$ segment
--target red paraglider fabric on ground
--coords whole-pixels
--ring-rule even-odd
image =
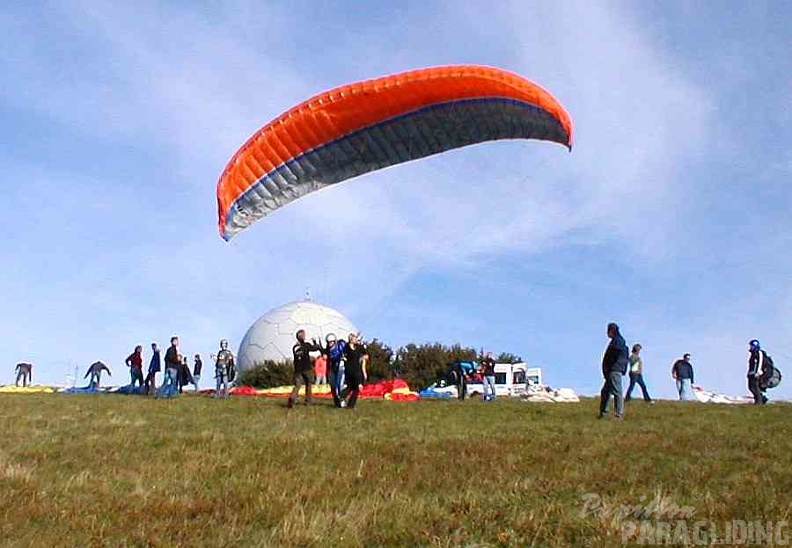
[[[411,391],[406,383],[400,379],[376,382],[363,385],[359,397],[365,399],[386,399],[392,401],[415,401],[419,399],[417,393]],[[259,389],[249,386],[239,386],[231,389],[230,394],[237,396],[274,397],[289,397],[293,386],[285,386],[266,389]],[[312,397],[329,400],[332,396],[328,385],[312,386]],[[200,393],[213,394],[212,390],[204,390]],[[301,395],[305,393],[303,388]]]

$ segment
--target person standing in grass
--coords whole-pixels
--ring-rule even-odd
[[[488,352],[481,363],[483,380],[483,398],[486,400],[489,393],[492,399],[496,399],[495,370],[495,362],[492,352]]]
[[[229,398],[229,387],[230,375],[235,366],[233,353],[228,348],[228,342],[225,338],[220,341],[220,348],[215,360],[215,371],[216,389],[213,397],[220,398]]]
[[[143,357],[142,356],[142,345],[137,345],[132,353],[126,358],[125,363],[130,369],[131,385],[133,387],[139,382],[141,389],[144,385],[144,380],[142,372]]]
[[[166,350],[165,359],[165,376],[161,390],[163,396],[172,396],[178,393],[178,378],[182,360],[178,349],[179,339],[176,335],[170,338],[170,347]]]
[[[227,398],[230,394],[228,387],[228,383],[234,380],[234,374],[236,366],[234,362],[234,354],[228,348],[228,341],[224,339],[220,341],[220,348],[215,359],[215,394],[211,397],[220,398]]]
[[[194,384],[194,380],[191,374],[190,370],[187,356],[182,356],[182,360],[179,368],[178,377],[178,390],[180,394],[183,393],[183,387],[189,384]]]
[[[366,366],[368,358],[367,350],[363,344],[359,342],[357,334],[351,333],[348,337],[348,342],[345,349],[347,395],[346,406],[349,409],[354,409],[358,399],[361,387],[367,379],[367,375]]]
[[[323,350],[314,338],[311,343],[305,342],[306,334],[305,329],[299,329],[296,334],[297,341],[293,347],[293,353],[294,373],[293,378],[294,386],[287,403],[287,407],[292,408],[295,404],[298,397],[300,388],[305,385],[305,405],[311,405],[311,388],[312,360],[309,352],[319,351]]]
[[[324,353],[321,353],[314,361],[315,383],[317,386],[327,384],[327,359]]]
[[[89,367],[84,378],[87,378],[90,374],[89,387],[92,388],[99,388],[101,383],[101,375],[103,371],[107,371],[108,375],[112,376],[110,369],[101,361],[97,361],[92,364]]]
[[[194,362],[193,375],[192,374],[196,393],[199,389],[199,383],[202,371],[202,362],[201,358],[199,354],[195,354],[194,358]]]
[[[616,323],[608,323],[606,332],[610,340],[602,359],[602,371],[604,382],[601,392],[599,419],[607,415],[610,398],[613,397],[615,418],[621,419],[624,412],[624,404],[622,394],[622,377],[627,371],[629,358],[627,345]]]
[[[748,388],[754,399],[754,404],[759,405],[767,404],[768,399],[765,395],[760,382],[766,366],[766,362],[767,354],[762,350],[758,340],[754,339],[749,342],[749,355],[747,377]]]
[[[151,343],[152,355],[149,366],[147,375],[144,382],[144,389],[147,394],[149,394],[156,390],[156,374],[161,371],[162,364],[161,361],[161,354],[157,344],[155,343]]]
[[[292,408],[297,401],[300,391],[300,387],[305,386],[305,405],[311,405],[311,373],[313,369],[311,361],[311,352],[321,351],[322,347],[314,339],[309,343],[305,341],[305,329],[301,329],[296,333],[297,341],[292,348],[292,354],[294,358],[294,387],[289,397],[287,407]]]
[[[625,397],[625,401],[630,401],[631,399],[632,392],[636,384],[640,386],[644,400],[648,403],[652,403],[642,375],[642,370],[643,364],[640,355],[642,348],[641,344],[634,344],[629,359],[629,373],[630,383]]]
[[[20,380],[22,381],[22,386],[25,387],[31,383],[32,379],[32,364],[23,362],[17,364],[15,369],[16,373],[16,377],[15,386],[19,386]]]
[[[337,340],[335,334],[329,333],[325,339],[327,346],[322,352],[327,357],[328,363],[328,379],[331,389],[331,393],[335,407],[340,408],[346,404],[341,397],[342,390],[345,382],[345,370],[344,353],[346,345],[346,341],[342,340]]]
[[[680,401],[685,401],[696,400],[692,393],[692,389],[694,382],[694,374],[693,367],[690,361],[691,357],[689,353],[685,353],[682,358],[678,360],[673,364],[671,372],[672,377],[675,381]]]

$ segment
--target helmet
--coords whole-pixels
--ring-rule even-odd
[[[228,340],[224,339],[223,338],[220,342],[220,345],[221,349],[227,349],[228,345]]]
[[[751,351],[758,350],[760,349],[760,343],[757,339],[752,339],[749,343],[749,347]]]
[[[336,336],[334,333],[330,333],[326,335],[325,339],[327,343],[332,343],[336,342]]]

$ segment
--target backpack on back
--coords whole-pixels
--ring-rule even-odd
[[[763,370],[759,380],[759,387],[763,390],[775,388],[779,385],[782,379],[781,372],[775,366],[771,357],[765,353],[763,363]]]

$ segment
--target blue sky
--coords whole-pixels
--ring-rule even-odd
[[[395,345],[436,340],[516,353],[544,369],[547,382],[596,393],[607,321],[619,322],[628,341],[643,343],[649,388],[661,397],[673,394],[668,368],[683,352],[691,352],[699,384],[730,394],[745,393],[746,341],[757,336],[783,369],[792,361],[791,220],[792,130],[792,6],[783,2],[515,2],[264,2],[6,3],[0,9],[0,152],[6,243],[0,250],[0,293],[5,309],[0,324],[8,361],[0,380],[11,381],[15,362],[33,360],[35,380],[59,384],[70,370],[101,358],[126,380],[122,362],[133,346],[179,334],[185,351],[209,353],[224,336],[235,346],[257,316],[310,290],[315,300],[341,310],[367,335]],[[412,68],[452,63],[480,63],[516,71],[550,90],[568,109],[577,128],[573,153],[553,144],[522,141],[483,144],[369,174],[296,201],[226,243],[216,233],[215,182],[229,158],[251,133],[288,107],[332,86]],[[792,396],[788,380],[773,396]]]

